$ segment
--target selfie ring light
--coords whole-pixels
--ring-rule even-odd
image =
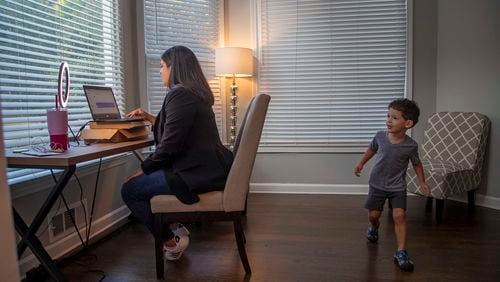
[[[70,79],[69,66],[67,62],[62,62],[59,69],[58,80],[58,94],[57,99],[59,104],[61,108],[66,108],[69,99]],[[64,73],[66,80],[65,91],[63,96],[62,82],[63,78],[63,73]]]

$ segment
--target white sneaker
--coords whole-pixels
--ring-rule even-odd
[[[177,236],[177,234],[174,238],[176,243],[176,246],[172,247],[163,246],[165,259],[169,260],[170,261],[175,261],[181,258],[181,257],[183,253],[187,248],[189,244],[189,237],[187,236]]]
[[[172,223],[171,225],[170,223],[170,228],[175,235],[180,237],[183,236],[189,236],[190,234],[189,230],[182,224],[180,223]]]

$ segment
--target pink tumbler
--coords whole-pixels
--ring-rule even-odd
[[[66,109],[47,109],[47,124],[50,137],[50,146],[52,150],[61,151],[66,151],[68,148],[68,114]]]

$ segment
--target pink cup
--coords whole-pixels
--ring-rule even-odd
[[[66,109],[47,109],[47,122],[48,130],[50,137],[50,146],[52,150],[65,151],[68,149],[68,114]]]

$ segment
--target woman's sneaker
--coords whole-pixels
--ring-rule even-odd
[[[378,229],[373,227],[374,226],[370,226],[367,231],[367,238],[370,242],[375,243],[378,241]]]
[[[180,223],[173,223],[175,224],[171,224],[170,227],[173,233],[178,236],[180,237],[183,236],[189,236],[190,234],[189,230],[182,224]]]
[[[411,271],[414,269],[414,265],[412,261],[410,259],[406,250],[398,250],[394,255],[394,263],[398,265],[400,269],[404,270],[405,271]]]
[[[183,253],[187,248],[189,244],[189,237],[187,236],[177,236],[177,234],[174,238],[176,243],[176,246],[172,247],[163,246],[164,250],[164,258],[170,261],[175,261],[181,258],[181,257]]]

